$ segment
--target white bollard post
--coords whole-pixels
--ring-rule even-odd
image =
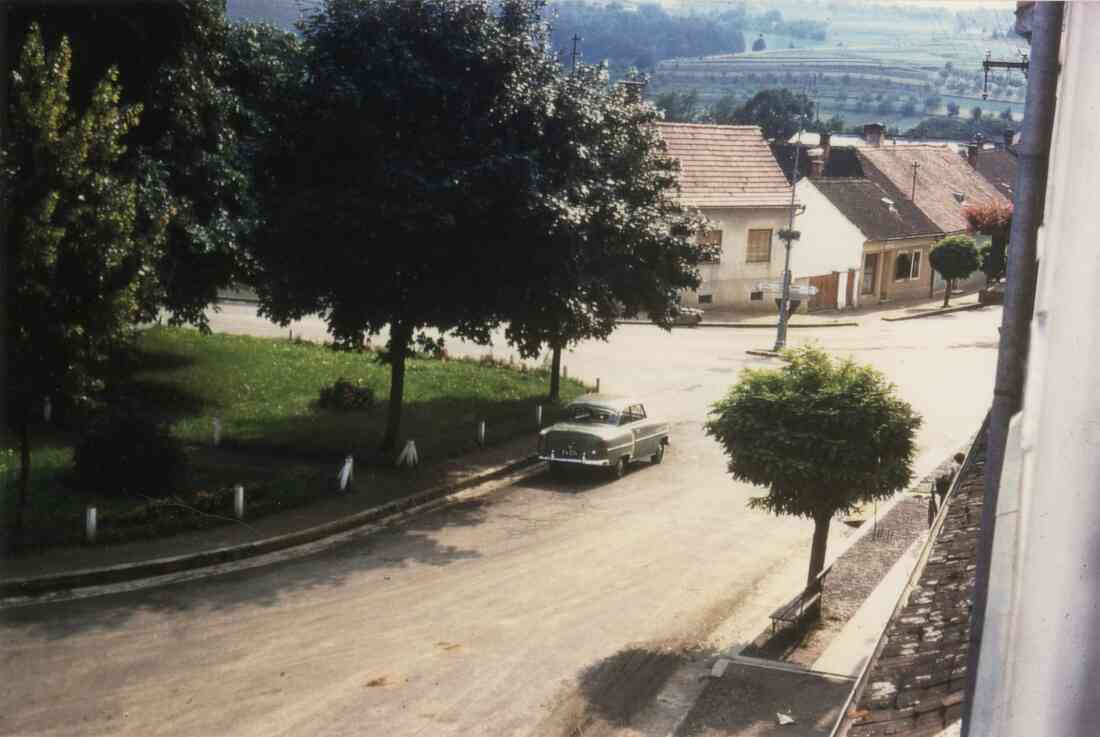
[[[348,454],[345,458],[344,462],[338,475],[339,487],[339,491],[345,491],[348,485],[351,481],[353,477],[353,467],[354,463],[352,455]]]
[[[562,369],[562,375],[564,379],[568,379],[568,370],[567,366],[563,364]]]
[[[97,509],[94,505],[86,507],[85,523],[86,539],[88,543],[93,543],[96,541],[97,529]]]
[[[243,485],[237,484],[234,488],[234,511],[236,519],[243,519],[244,515],[244,490]]]
[[[537,427],[540,428],[542,427],[543,417],[543,409],[542,405],[536,405],[536,419]]]
[[[403,465],[414,467],[418,465],[418,455],[414,440],[409,440],[396,460],[396,465],[399,467]]]
[[[216,447],[220,445],[220,442],[222,430],[222,426],[220,418],[216,417],[213,420],[213,445]]]
[[[601,382],[599,376],[596,380],[596,390],[595,388],[596,393],[600,393],[600,386]]]
[[[477,441],[480,446],[485,446],[486,427],[486,423],[484,420],[479,422],[478,426],[477,435]]]
[[[50,396],[45,396],[43,403],[43,417],[45,422],[48,423],[51,421],[52,413],[52,404]]]

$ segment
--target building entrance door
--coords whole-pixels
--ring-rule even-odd
[[[865,295],[874,294],[875,290],[879,259],[879,254],[865,254],[862,278],[861,293]]]

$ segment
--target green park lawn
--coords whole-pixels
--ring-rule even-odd
[[[377,452],[385,426],[390,367],[377,362],[375,353],[338,351],[314,343],[224,335],[203,335],[194,330],[155,327],[140,334],[135,355],[114,393],[164,419],[187,447],[191,468],[186,494],[177,501],[208,514],[158,502],[155,478],[146,497],[102,498],[74,489],[71,478],[74,436],[41,424],[32,433],[32,476],[26,526],[36,546],[80,542],[84,506],[97,504],[103,541],[136,539],[224,523],[231,509],[231,487],[238,482],[247,486],[249,518],[328,496],[343,456],[354,454],[358,465],[372,465],[371,499],[380,503],[409,492],[411,480]],[[414,439],[423,465],[475,450],[477,422],[486,420],[489,445],[535,431],[535,405],[544,404],[549,381],[546,372],[490,362],[412,358],[407,363],[401,440]],[[371,409],[348,411],[322,409],[316,405],[321,389],[341,378],[372,388],[377,399]],[[17,491],[19,459],[15,439],[7,435],[0,442],[0,480],[4,511],[12,511]],[[562,380],[562,399],[566,401],[586,391],[578,381]],[[222,423],[221,447],[211,448],[214,417]],[[544,420],[552,421],[557,407],[545,406]]]

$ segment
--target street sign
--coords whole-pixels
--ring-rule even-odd
[[[790,286],[790,296],[792,299],[797,298],[807,298],[817,294],[818,289],[812,285],[792,284]],[[757,282],[753,290],[782,295],[783,289],[782,282]]]

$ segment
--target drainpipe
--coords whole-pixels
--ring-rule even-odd
[[[1049,157],[1055,113],[1064,6],[1062,2],[1041,2],[1034,5],[1024,129],[1017,148],[1018,171],[1009,246],[1000,342],[988,438],[988,447],[984,478],[985,489],[971,615],[970,646],[968,655],[966,695],[963,707],[963,737],[968,737],[985,616],[998,496],[1010,418],[1021,409],[1029,345],[1030,325],[1034,310],[1038,265],[1036,256],[1037,232],[1043,220]]]

